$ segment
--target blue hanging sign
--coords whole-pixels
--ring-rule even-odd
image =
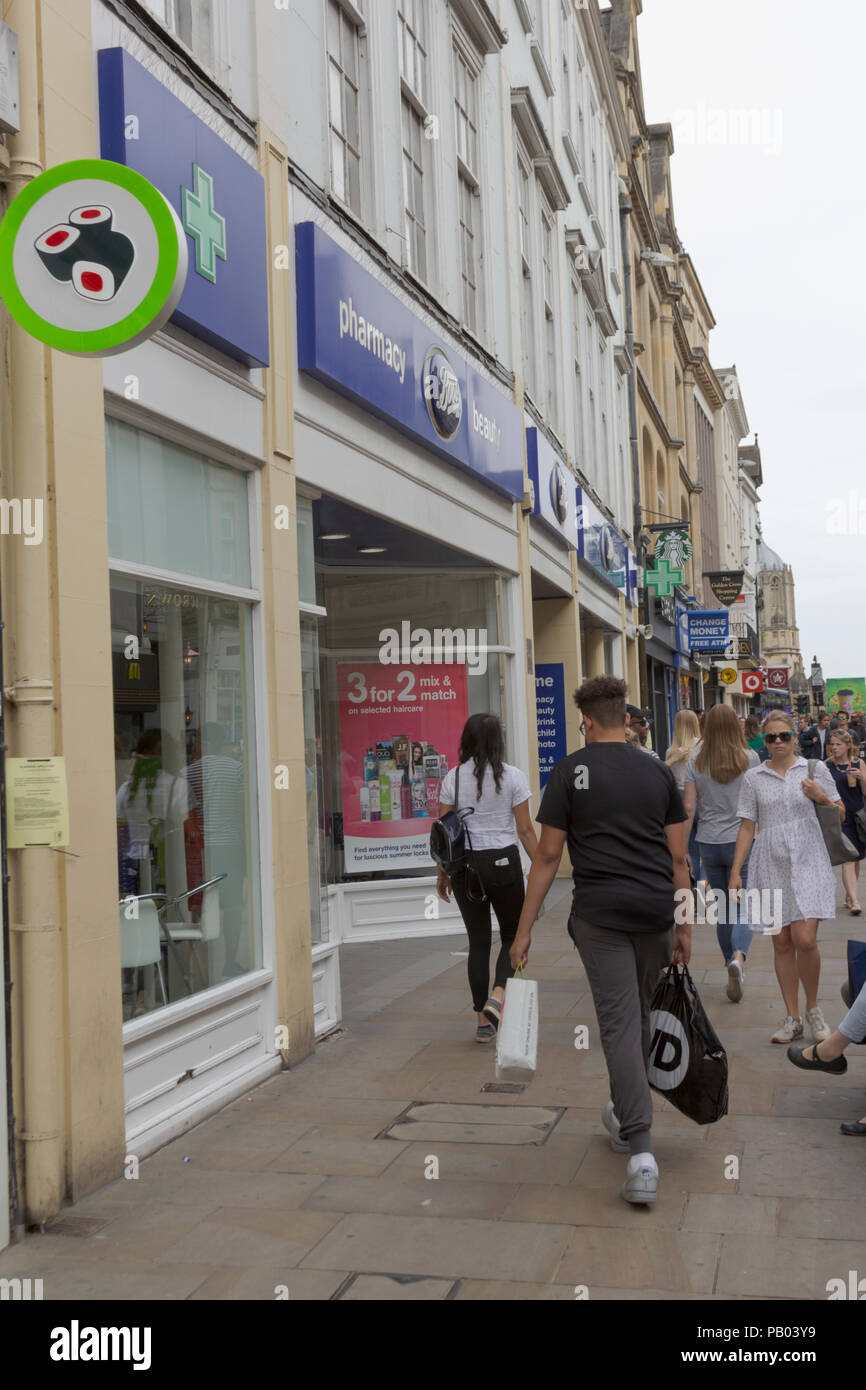
[[[701,610],[691,611],[687,613],[688,644],[691,651],[709,651],[724,652],[730,643],[729,614],[726,610]]]
[[[554,765],[567,755],[566,717],[564,671],[563,663],[547,663],[535,665],[537,726],[539,759],[540,786],[543,791]]]

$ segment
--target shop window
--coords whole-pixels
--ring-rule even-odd
[[[224,40],[226,15],[223,9],[224,0],[143,0],[144,7],[171,35],[183,45],[200,66],[210,72],[225,89],[229,89],[230,68]]]
[[[338,0],[327,0],[327,44],[329,133],[332,192],[360,216],[361,212],[361,164],[360,99],[361,39],[358,24]]]
[[[224,592],[227,586],[250,587],[250,553],[246,482],[244,476],[116,421],[107,421],[111,611],[119,916],[124,1021],[144,1014],[261,967],[262,959],[251,603]],[[190,574],[188,585],[175,576]],[[139,573],[123,573],[132,564]]]

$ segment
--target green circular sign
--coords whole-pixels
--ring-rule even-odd
[[[79,356],[96,357],[122,353],[152,335],[168,320],[180,299],[187,275],[187,242],[180,219],[164,195],[140,173],[116,162],[85,158],[58,165],[37,177],[15,197],[0,224],[0,294],[13,318],[32,336],[56,349]]]

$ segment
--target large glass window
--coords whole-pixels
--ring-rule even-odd
[[[209,571],[221,561],[225,574],[249,582],[249,533],[244,476],[163,443],[144,432],[107,421],[110,496],[111,608],[119,915],[124,1020],[132,1019],[262,966],[256,759],[252,651],[252,604],[209,589]],[[122,573],[124,562],[155,565],[153,578]],[[194,570],[197,563],[205,573],[186,584],[159,576]],[[119,499],[138,499],[137,527],[124,514]],[[201,506],[197,517],[189,510],[197,498]],[[164,466],[167,455],[178,465],[174,470]],[[187,535],[178,523],[185,515]]]
[[[330,136],[331,184],[333,193],[351,207],[358,216],[361,212],[359,71],[360,67],[360,40],[358,30],[339,0],[327,0],[328,95]]]
[[[404,234],[408,269],[420,279],[426,278],[427,270],[426,245],[426,220],[424,186],[424,131],[422,118],[405,95],[402,100],[402,140],[404,219]]]

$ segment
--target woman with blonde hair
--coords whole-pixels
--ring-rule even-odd
[[[807,760],[799,754],[795,721],[779,711],[772,711],[763,721],[762,732],[770,754],[768,760],[747,772],[741,785],[738,813],[741,818],[729,886],[735,894],[743,887],[742,870],[757,833],[749,874],[752,889],[781,895],[781,927],[772,934],[776,974],[786,1008],[786,1018],[770,1041],[789,1044],[803,1035],[804,1026],[798,1010],[800,981],[806,996],[806,1018],[815,1044],[831,1036],[818,1003],[820,957],[817,945],[817,921],[835,918],[836,881],[813,804],[837,805],[843,817],[845,809],[829,770],[820,760],[815,762],[815,777],[810,779]]]
[[[704,724],[703,743],[686,765],[683,789],[688,831],[697,813],[699,820],[697,835],[698,847],[717,910],[717,937],[728,972],[727,996],[733,1003],[742,1000],[745,963],[752,937],[738,900],[729,896],[727,890],[733,864],[739,826],[738,804],[743,777],[749,769],[759,765],[758,754],[746,748],[739,718],[731,706],[719,705],[708,710]]]
[[[683,709],[678,712],[675,718],[672,744],[668,747],[665,760],[673,774],[679,790],[683,794],[686,767],[689,759],[699,746],[701,741],[701,729],[697,714],[693,710]],[[699,849],[697,841],[697,819],[686,840],[692,864],[693,877],[697,878],[699,867]]]
[[[847,906],[852,915],[859,915],[862,910],[858,899],[858,883],[861,862],[866,854],[866,849],[855,818],[857,813],[864,808],[864,791],[866,787],[866,764],[860,759],[855,757],[854,742],[849,731],[840,727],[829,734],[827,741],[827,752],[826,765],[834,781],[845,808],[845,818],[843,824],[843,833],[856,847],[860,857],[858,861],[842,863],[842,874]]]

